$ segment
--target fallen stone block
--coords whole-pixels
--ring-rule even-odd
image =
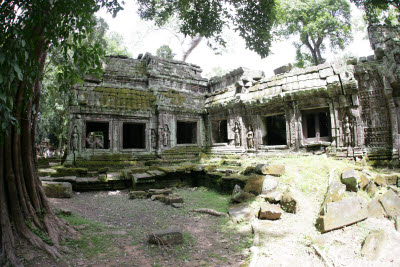
[[[234,222],[239,223],[239,222],[251,220],[254,216],[254,212],[250,205],[247,203],[239,203],[241,204],[236,204],[231,206],[228,208],[228,212]]]
[[[154,176],[150,174],[146,173],[134,173],[136,174],[132,174],[132,180],[133,184],[153,183],[154,182],[155,182]]]
[[[375,196],[378,190],[378,189],[375,183],[373,182],[372,182],[368,184],[366,188],[366,190],[368,194],[371,198]]]
[[[266,175],[279,176],[283,175],[285,172],[285,166],[283,165],[272,165],[262,164],[258,164],[255,168],[255,173],[262,175]]]
[[[365,189],[370,182],[370,179],[368,178],[367,177],[365,174],[361,174],[360,177],[359,187],[364,190],[365,190]]]
[[[386,184],[386,180],[384,176],[380,174],[377,174],[375,177],[374,181],[376,185],[381,186],[386,186],[387,182]]]
[[[381,200],[380,201],[386,213],[390,218],[394,218],[398,216],[400,216],[400,198],[396,193],[391,190],[388,190],[383,196]]]
[[[323,233],[350,225],[363,220],[368,217],[368,211],[366,201],[359,197],[342,200],[338,202],[334,202],[328,203],[324,206],[317,221],[317,225],[320,231]]]
[[[256,175],[252,175],[248,180],[244,188],[244,191],[258,195],[264,192],[268,192],[273,190],[274,189],[278,186],[278,181],[275,180],[278,179],[271,176]]]
[[[381,204],[377,198],[375,198],[369,202],[368,205],[368,217],[371,218],[381,218],[385,217],[385,212]]]
[[[184,206],[184,204],[182,203],[172,203],[171,206],[175,208],[183,208]]]
[[[380,231],[373,231],[367,236],[362,245],[361,253],[363,257],[365,257],[368,259],[373,261],[378,259],[387,239],[387,234],[382,230]]]
[[[248,180],[243,190],[246,192],[252,193],[256,195],[258,195],[262,192],[262,188],[264,180],[264,176],[260,175],[252,175]]]
[[[241,189],[239,185],[235,185],[231,198],[231,201],[239,203],[247,201],[255,197],[255,195],[251,193],[245,192]]]
[[[259,213],[258,216],[259,219],[273,220],[277,220],[280,219],[282,213],[282,209],[279,206],[268,203],[262,203],[260,207]]]
[[[282,209],[287,212],[290,213],[297,213],[298,209],[298,206],[297,201],[292,195],[290,192],[285,192],[282,196],[280,204]]]
[[[328,187],[327,193],[326,194],[325,199],[322,206],[326,205],[328,203],[332,202],[336,202],[342,200],[345,192],[346,190],[346,185],[343,184],[337,181],[333,181]]]
[[[176,227],[172,227],[167,229],[153,232],[148,235],[148,242],[152,244],[163,245],[171,245],[180,244],[184,242],[183,234],[181,230]]]
[[[149,196],[162,194],[165,195],[169,195],[173,193],[172,190],[173,189],[150,189],[149,188],[148,193]]]
[[[157,200],[158,201],[165,202],[166,196],[167,195],[160,194],[158,195],[152,195],[150,199],[153,201]]]
[[[174,203],[184,203],[184,202],[183,198],[177,195],[170,195],[165,197],[165,204],[170,205]]]
[[[129,199],[146,199],[147,197],[147,193],[144,191],[130,191],[129,194]]]
[[[280,203],[281,199],[283,195],[283,193],[279,191],[271,191],[273,192],[268,192],[265,196],[265,200],[270,203],[275,204]]]
[[[42,186],[44,190],[47,197],[54,198],[71,198],[72,196],[72,187],[71,183],[65,182],[48,182],[42,181]]]
[[[341,177],[341,182],[346,185],[346,190],[349,191],[357,192],[358,190],[358,179],[359,175],[358,174],[354,169],[350,168],[347,168],[343,170]]]

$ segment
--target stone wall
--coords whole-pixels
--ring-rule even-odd
[[[74,88],[71,109],[70,150],[82,155],[111,152],[155,155],[179,146],[192,146],[209,147],[211,152],[248,153],[266,153],[279,150],[301,151],[320,150],[336,156],[359,157],[366,155],[372,159],[398,159],[399,150],[400,90],[400,41],[398,28],[373,27],[368,30],[375,55],[358,59],[350,58],[342,62],[327,63],[302,69],[296,69],[266,79],[263,72],[239,68],[223,76],[208,80],[201,77],[201,69],[195,65],[173,60],[163,59],[147,54],[139,59],[110,57],[104,67],[105,71],[101,79],[87,77],[85,83]],[[109,148],[88,149],[86,126],[94,131],[109,138]],[[133,134],[140,142],[128,141],[129,134]],[[109,122],[109,127],[99,124],[91,122]],[[136,134],[144,131],[144,137]]]

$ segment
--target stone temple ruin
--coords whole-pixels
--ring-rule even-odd
[[[357,59],[351,58],[344,62],[327,63],[302,69],[298,69],[269,78],[265,78],[263,72],[239,68],[223,76],[208,80],[201,77],[202,70],[196,65],[157,57],[147,54],[136,59],[121,57],[109,57],[104,66],[104,74],[100,79],[87,76],[84,83],[73,88],[73,98],[70,108],[70,139],[68,151],[68,162],[78,159],[86,159],[107,154],[124,155],[132,159],[161,157],[185,150],[197,149],[208,153],[274,153],[278,151],[312,151],[319,150],[335,156],[360,158],[367,155],[369,159],[390,160],[399,158],[400,110],[400,29],[377,26],[369,29],[370,43],[376,55]]]

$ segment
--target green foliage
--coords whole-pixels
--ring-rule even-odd
[[[159,47],[156,52],[156,55],[159,57],[170,59],[173,59],[175,55],[175,53],[173,53],[171,48],[167,45],[163,45]]]
[[[129,52],[127,47],[124,44],[124,40],[122,35],[116,32],[110,32],[105,36],[106,46],[106,55],[120,55],[130,57],[132,57],[131,53]]]
[[[280,28],[277,33],[279,36],[288,37],[292,35],[300,35],[300,40],[295,45],[297,53],[298,66],[306,66],[311,56],[313,64],[317,65],[323,63],[324,61],[321,53],[325,50],[325,42],[329,41],[329,45],[332,50],[339,49],[343,50],[348,43],[352,40],[351,27],[350,4],[345,0],[295,0],[297,1],[282,0],[279,10],[279,22]],[[303,50],[305,48],[308,51],[307,56]]]
[[[24,111],[37,114],[38,103],[41,82],[43,78],[44,66],[48,50],[53,51],[59,49],[59,55],[66,61],[71,61],[85,73],[91,70],[98,73],[101,69],[100,58],[100,48],[99,44],[87,46],[82,45],[83,40],[93,31],[94,21],[92,15],[102,7],[106,8],[115,15],[121,8],[117,0],[62,0],[58,1],[38,0],[36,1],[3,1],[0,5],[0,112],[0,135],[2,139],[10,124],[18,125],[15,110],[16,105],[24,106]],[[64,74],[64,78],[75,80],[71,66],[67,64],[63,66],[60,76]],[[17,102],[17,93],[23,102]],[[71,50],[75,52],[71,54]]]
[[[351,0],[351,2],[355,3],[358,7],[363,9],[365,13],[365,17],[369,25],[384,24],[392,26],[400,24],[400,1],[396,0]]]
[[[67,61],[62,52],[62,48],[51,46],[49,50],[46,62],[41,94],[42,98],[39,109],[37,136],[37,143],[44,137],[49,138],[52,145],[61,147],[64,146],[68,138],[69,112],[68,107],[70,100],[70,90],[74,85],[83,81],[87,65],[76,64],[76,57],[78,62],[84,61],[86,57],[98,58],[105,61],[105,55],[123,55],[130,56],[127,48],[122,46],[123,38],[119,34],[113,33],[107,34],[109,26],[104,19],[92,16],[93,23],[93,29],[80,43],[77,47],[72,46],[67,52]],[[95,75],[101,75],[101,69],[98,64],[99,69],[92,69],[88,72]],[[98,46],[97,50],[87,49]],[[69,44],[74,43],[70,37]]]
[[[140,5],[139,13],[142,18],[148,20],[153,20],[159,26],[166,24],[169,18],[175,16],[181,21],[179,31],[188,36],[194,37],[198,35],[214,40],[224,47],[226,42],[222,36],[223,29],[233,24],[233,27],[246,42],[246,47],[258,53],[262,57],[269,56],[271,43],[273,38],[272,33],[272,28],[275,22],[276,17],[275,0],[270,0],[260,1],[256,0],[244,1],[229,0],[225,1],[201,0],[197,1],[181,0],[164,1],[154,0],[137,0]]]

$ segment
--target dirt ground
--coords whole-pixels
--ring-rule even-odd
[[[185,198],[186,206],[182,209],[177,209],[157,201],[145,200],[128,200],[128,191],[91,192],[77,193],[70,199],[49,199],[55,209],[65,209],[73,212],[73,217],[63,216],[73,224],[78,225],[83,236],[81,240],[66,243],[72,250],[60,260],[56,262],[38,251],[30,251],[26,245],[20,249],[20,254],[24,259],[25,266],[239,266],[244,263],[249,254],[249,248],[252,243],[251,227],[246,226],[237,231],[237,226],[232,224],[228,218],[215,217],[210,215],[190,212],[189,208],[200,208],[203,195],[195,192],[191,189],[180,189],[175,191]],[[185,244],[168,247],[160,247],[156,245],[147,245],[147,235],[157,230],[164,229],[170,226],[178,226],[184,233]],[[229,200],[229,196],[223,196],[221,200],[226,206]]]

